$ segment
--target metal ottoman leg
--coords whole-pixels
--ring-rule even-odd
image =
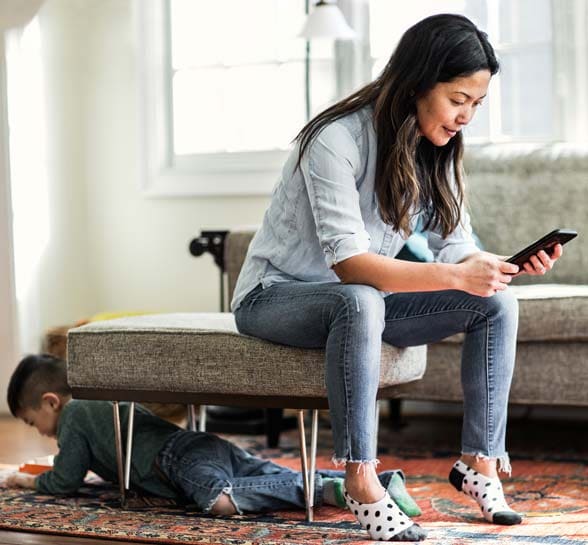
[[[193,404],[188,404],[187,406],[188,420],[188,429],[191,431],[196,431],[196,414],[195,405]]]
[[[127,446],[125,456],[125,476],[124,481],[126,490],[130,490],[130,480],[131,466],[132,454],[133,436],[134,424],[135,402],[131,402],[129,408],[127,431]]]
[[[122,441],[120,417],[119,402],[114,400],[113,405],[113,410],[114,428],[115,442],[117,469],[121,500],[121,505],[124,505],[126,501],[125,485],[123,461]]]
[[[306,520],[312,523],[314,512],[314,492],[315,478],[316,456],[316,444],[318,424],[318,411],[313,411],[313,415],[311,445],[311,453],[310,468],[309,468],[306,443],[304,420],[304,410],[298,410],[298,421],[300,452],[304,490],[306,509]]]

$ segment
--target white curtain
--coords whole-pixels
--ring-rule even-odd
[[[43,93],[45,89],[41,58],[41,40],[39,24],[36,18],[24,30],[10,31],[7,37],[7,69],[8,117],[10,129],[10,182],[12,195],[15,284],[18,314],[19,346],[21,353],[39,352],[41,326],[40,309],[40,277],[39,267],[49,241],[49,214],[47,168],[45,137],[46,131],[46,118]]]
[[[9,172],[8,127],[6,101],[6,80],[4,38],[0,32],[0,387],[4,393],[18,352],[17,347],[16,306],[13,260],[12,227],[12,212],[9,179]],[[6,412],[6,406],[2,395],[0,408],[1,412]]]
[[[561,131],[557,136],[560,140],[579,141],[588,141],[588,38],[586,30],[588,26],[588,3],[584,0],[570,0],[566,2],[553,2],[554,56],[554,65],[556,77],[555,86],[555,104],[554,113],[560,121],[554,124]]]
[[[10,76],[7,72],[7,43],[18,41],[22,35],[22,29],[34,16],[44,0],[1,0],[0,5],[0,391],[5,392],[10,375],[23,348],[19,341],[19,333],[16,297],[17,285],[15,272],[13,214],[11,182],[14,169],[11,163],[11,153],[8,126],[12,126],[8,114],[8,87],[10,83]],[[0,396],[0,412],[7,412],[5,396]]]
[[[369,32],[369,0],[339,0],[337,4],[344,15],[346,20],[356,33],[357,39],[350,41],[338,41],[335,46],[337,69],[337,96],[341,99],[371,81],[371,66]]]

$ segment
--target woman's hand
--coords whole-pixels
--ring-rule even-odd
[[[459,289],[473,295],[484,297],[493,296],[496,292],[505,290],[512,279],[519,271],[519,266],[504,261],[499,256],[486,252],[479,252],[474,254],[458,264],[459,270]]]
[[[36,476],[30,474],[15,472],[7,477],[5,481],[5,485],[10,488],[17,487],[24,488],[35,489],[35,482]]]
[[[523,269],[516,276],[523,274],[536,275],[543,275],[548,271],[552,269],[554,264],[561,256],[563,252],[563,248],[561,244],[558,244],[553,247],[553,254],[550,256],[543,250],[531,257],[529,262],[527,262],[523,265]]]

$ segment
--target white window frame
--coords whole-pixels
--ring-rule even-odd
[[[141,189],[147,197],[179,197],[233,195],[269,195],[288,154],[288,150],[275,150],[248,152],[199,154],[185,157],[174,157],[172,149],[172,123],[170,77],[170,63],[169,38],[166,34],[169,24],[160,24],[169,19],[169,0],[135,0],[134,7],[137,22],[140,52],[139,105],[141,156]]]
[[[173,142],[169,38],[166,34],[170,25],[161,23],[169,18],[169,0],[135,0],[134,6],[138,28],[140,59],[140,95],[141,189],[146,197],[251,196],[268,196],[288,155],[289,150],[274,150],[247,152],[195,154],[188,156],[173,156]],[[588,141],[588,123],[580,123],[577,119],[588,119],[588,71],[587,67],[588,43],[584,30],[588,20],[588,7],[575,0],[570,5],[557,2],[552,3],[554,32],[552,38],[554,69],[559,75],[554,82],[554,133],[551,139],[529,141],[500,136],[500,117],[491,113],[489,139],[468,136],[468,147],[485,147],[505,145],[550,145],[557,142],[577,143]],[[338,4],[352,25],[364,39],[336,44],[337,87],[340,94],[345,95],[368,79],[372,61],[367,44],[369,13],[366,0],[339,0]],[[489,97],[491,111],[500,111],[500,90],[497,85]],[[489,25],[494,30],[497,23],[494,9],[489,11]]]

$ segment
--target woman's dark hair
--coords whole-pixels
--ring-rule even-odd
[[[423,19],[405,32],[387,64],[377,79],[325,110],[309,122],[294,139],[300,144],[298,163],[314,138],[328,124],[369,105],[373,107],[373,118],[378,144],[375,180],[375,188],[382,220],[406,234],[410,234],[410,212],[424,207],[432,209],[425,228],[441,227],[444,238],[459,225],[464,197],[464,190],[462,170],[463,138],[460,131],[444,146],[436,147],[425,138],[420,138],[416,114],[416,100],[440,82],[448,82],[459,77],[466,77],[481,70],[489,70],[493,76],[498,71],[499,65],[487,36],[463,15],[441,14]],[[455,188],[451,178],[452,166],[455,174]]]

